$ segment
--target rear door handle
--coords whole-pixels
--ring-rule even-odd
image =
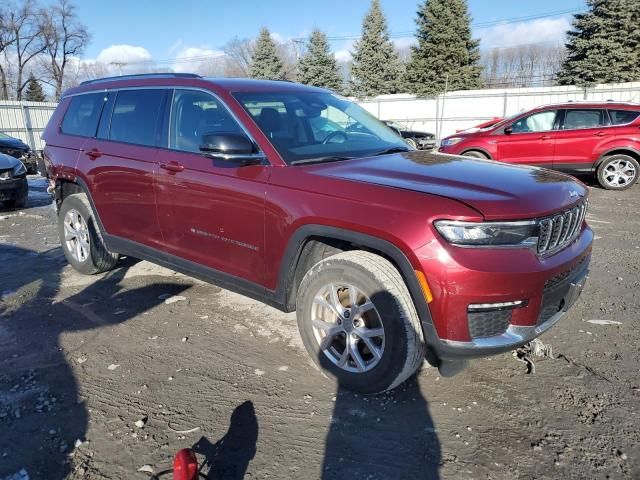
[[[606,133],[602,131],[600,131],[596,133],[593,135],[600,137],[602,137],[606,135]]]
[[[88,156],[90,159],[94,160],[102,156],[103,154],[102,152],[95,148],[92,149],[83,151],[85,152],[83,153]]]
[[[172,173],[178,173],[183,171],[184,170],[184,166],[180,164],[173,162],[172,163],[164,164],[160,164],[160,168],[164,169]]]
[[[538,138],[541,140],[547,140],[551,139],[551,136],[547,135],[543,135]]]

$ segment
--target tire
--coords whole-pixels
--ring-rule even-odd
[[[636,159],[628,155],[622,154],[614,154],[604,159],[597,171],[597,180],[602,187],[608,190],[625,190],[631,187],[637,182],[640,171],[640,165]]]
[[[412,138],[404,138],[406,144],[407,144],[411,147],[417,150],[418,150],[418,146],[416,141]]]
[[[482,152],[477,150],[471,150],[466,152],[465,152],[461,155],[468,157],[476,158],[481,159],[485,159],[485,160],[489,159],[489,156],[488,156]]]
[[[105,272],[114,268],[119,259],[119,255],[108,251],[94,219],[93,213],[86,194],[82,193],[78,193],[67,196],[63,201],[58,216],[58,229],[60,240],[64,254],[67,260],[78,272],[89,275]],[[65,231],[75,235],[75,241],[71,238],[67,241]],[[77,248],[79,243],[84,246],[81,251]],[[84,240],[79,242],[78,238]]]
[[[305,347],[317,365],[324,371],[337,378],[340,387],[359,393],[368,394],[378,393],[393,389],[412,376],[424,361],[426,349],[420,322],[409,292],[400,273],[388,260],[372,253],[358,250],[340,253],[320,261],[305,274],[298,290],[297,303],[297,313],[298,327]],[[327,302],[332,299],[331,291],[336,292],[334,298],[344,310],[340,317],[334,308],[327,308]],[[352,344],[357,351],[358,363],[355,356],[347,351],[346,343],[349,338],[355,339]],[[355,304],[365,313],[353,312],[351,296],[353,291],[357,298]],[[366,340],[356,332],[373,335]],[[340,360],[345,358],[343,365],[339,366]],[[325,345],[321,346],[328,339],[332,340]],[[368,347],[372,342],[374,351]],[[327,334],[331,330],[335,335]]]

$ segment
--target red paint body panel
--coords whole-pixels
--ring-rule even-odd
[[[272,292],[279,288],[285,253],[294,234],[306,225],[322,225],[367,235],[391,243],[404,255],[414,269],[424,272],[434,296],[430,311],[439,339],[469,341],[466,313],[468,304],[527,299],[529,305],[513,313],[514,325],[534,325],[540,309],[543,284],[551,277],[567,270],[590,252],[593,235],[585,223],[579,238],[560,252],[542,260],[531,249],[465,249],[449,245],[437,232],[432,223],[439,219],[475,221],[528,219],[546,216],[569,207],[588,193],[586,187],[569,176],[549,171],[445,155],[415,152],[312,165],[287,166],[271,143],[231,94],[240,91],[307,90],[311,88],[285,82],[260,82],[240,80],[208,80],[196,78],[146,78],[100,83],[99,89],[134,87],[197,88],[214,93],[223,101],[269,159],[264,165],[243,166],[212,160],[197,154],[64,135],[58,129],[70,98],[64,98],[46,129],[46,160],[52,180],[83,180],[94,203],[107,235],[124,238],[159,251],[250,282]],[[474,138],[485,142],[492,155],[497,153],[495,135],[483,132],[465,135],[464,145],[471,145]],[[98,89],[91,84],[67,92],[71,95]],[[181,167],[179,173],[162,167],[169,163]],[[103,154],[95,158],[85,153],[95,148]],[[455,154],[463,150],[458,144]]]

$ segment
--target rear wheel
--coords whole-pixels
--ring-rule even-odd
[[[624,190],[631,187],[638,180],[638,176],[640,172],[640,166],[634,158],[628,155],[622,154],[615,154],[605,159],[598,169],[597,174],[598,181],[603,188],[611,190]]]
[[[92,274],[101,273],[112,269],[119,259],[119,255],[108,251],[97,227],[87,196],[83,193],[68,195],[63,201],[58,215],[58,230],[64,254],[70,264],[79,272],[85,274]]]
[[[371,394],[393,389],[412,375],[423,362],[425,354],[425,345],[422,331],[416,310],[403,279],[395,267],[387,260],[370,252],[360,251],[342,252],[323,260],[306,273],[298,290],[297,307],[298,325],[303,342],[310,355],[319,367],[337,378],[340,386],[356,392]]]

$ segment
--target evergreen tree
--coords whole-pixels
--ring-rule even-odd
[[[312,32],[306,47],[308,52],[300,59],[298,66],[298,72],[297,79],[300,83],[329,89],[337,91],[342,91],[342,79],[339,73],[335,58],[331,52],[329,44],[326,35],[317,29]]]
[[[42,102],[47,101],[41,85],[39,81],[31,74],[30,74],[27,85],[26,93],[23,97],[24,101]]]
[[[352,78],[350,84],[351,92],[357,96],[376,96],[376,95],[397,93],[401,85],[402,66],[393,44],[390,40],[385,18],[380,6],[379,0],[372,0],[371,8],[364,18],[362,26],[362,35],[360,40],[355,43],[351,68]]]
[[[280,80],[285,78],[284,66],[281,58],[279,57],[276,44],[271,38],[269,30],[265,27],[263,27],[256,42],[253,54],[251,60],[249,75],[253,78],[263,79]]]
[[[558,83],[565,84],[588,85],[598,83],[621,82],[640,80],[640,0],[587,0],[588,12],[575,15],[573,23],[573,30],[568,32],[567,57],[558,77]]]
[[[412,47],[411,58],[408,64],[405,79],[405,88],[411,93],[422,96],[433,95],[444,92],[447,79],[449,90],[460,90],[480,88],[484,85],[481,79],[482,69],[480,65],[479,41],[471,37],[471,17],[468,11],[466,0],[426,0],[418,9],[416,21],[418,45]]]

